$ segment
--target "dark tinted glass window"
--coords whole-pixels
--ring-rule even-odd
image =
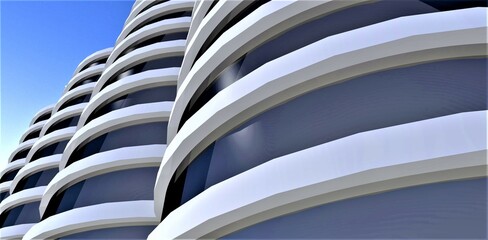
[[[152,7],[168,1],[170,0],[156,0],[154,1],[149,4],[138,13],[138,15],[139,15],[149,9],[152,8]]]
[[[12,160],[12,162],[18,160],[25,158],[26,158],[26,155],[27,157],[29,150],[30,152],[30,148],[26,148],[28,149],[25,149],[21,151],[20,151],[16,154],[14,156]]]
[[[62,154],[69,140],[65,140],[63,141],[57,142],[50,145],[44,147],[35,152],[33,156],[30,161],[34,161],[40,158],[41,158],[57,154]]]
[[[125,77],[146,71],[150,70],[167,68],[174,67],[180,67],[184,56],[175,56],[173,57],[166,57],[148,61],[126,69],[121,71],[113,77],[108,80],[104,84],[101,89],[103,89],[107,86]]]
[[[222,66],[223,70],[219,69],[208,77],[199,88],[186,107],[185,111],[179,124],[179,130],[189,118],[219,92],[249,73],[253,71],[266,63],[312,43],[330,36],[377,23],[404,16],[435,12],[440,11],[431,5],[438,6],[440,1],[429,1],[430,5],[420,1],[415,0],[399,1],[390,1],[388,0],[369,3],[353,7],[330,14],[302,24],[293,28],[273,39],[264,43],[247,53],[229,66]],[[202,55],[217,38],[209,38],[209,47],[204,46],[200,51]],[[452,1],[449,6],[461,8],[465,5],[470,4],[453,4],[460,1]]]
[[[79,182],[56,194],[51,200],[42,219],[56,214],[76,208],[98,204],[102,203],[141,200],[150,200],[154,199],[153,194],[153,190],[158,170],[158,167],[141,168],[124,170],[99,175]]]
[[[487,179],[481,179],[445,182],[412,187],[330,203],[268,220],[251,226],[223,237],[222,239],[486,239],[487,235]]]
[[[215,6],[219,1],[220,0],[213,0],[209,8],[205,14],[205,16],[208,15],[208,14]]]
[[[0,202],[1,202],[6,198],[9,196],[9,191],[7,190],[8,191],[1,192],[0,195]]]
[[[41,129],[37,130],[36,130],[30,133],[25,137],[24,141],[25,141],[39,137]]]
[[[105,57],[105,58],[100,59],[90,63],[84,66],[80,71],[80,72],[86,69],[97,65],[104,64],[105,64],[108,58],[109,57]]]
[[[488,1],[484,0],[468,0],[470,1],[462,0],[441,0],[443,1],[437,0],[423,0],[421,1],[441,11],[446,11],[460,9],[476,7],[487,7],[488,5]]]
[[[34,121],[33,124],[49,119],[51,115],[51,112],[49,112],[44,114],[43,114]]]
[[[188,34],[185,30],[185,32],[177,32],[165,34],[153,37],[149,39],[142,41],[137,42],[125,50],[119,55],[118,55],[114,61],[115,61],[121,57],[134,50],[140,48],[147,46],[148,46],[155,43],[162,42],[177,40],[185,40]]]
[[[108,103],[100,105],[96,110],[91,113],[87,120],[85,124],[89,123],[92,120],[112,111],[130,106],[139,104],[156,102],[169,101],[174,101],[176,96],[176,86],[165,86],[161,87],[158,87],[140,90],[120,97]]]
[[[78,114],[77,116],[71,117],[53,124],[46,130],[46,134],[48,134],[54,131],[62,129],[69,127],[75,126],[78,124],[79,118],[80,117]]]
[[[243,9],[237,9],[231,12],[214,28],[212,32],[202,45],[202,46],[197,54],[194,62],[196,62],[211,45],[226,31],[236,24],[261,6],[270,1],[271,0],[253,0],[250,4]],[[213,8],[214,4],[210,7]]]
[[[26,177],[22,178],[16,186],[13,192],[13,193],[21,191],[27,189],[42,186],[47,186],[49,183],[57,173],[58,172],[58,168],[51,168],[53,169],[49,169],[38,172]]]
[[[150,18],[149,20],[138,25],[132,30],[130,32],[128,35],[150,24],[158,22],[163,20],[175,18],[184,17],[191,17],[192,12],[190,11],[179,11],[181,12],[176,12],[168,14],[164,13],[163,14],[165,15],[157,15]]]
[[[59,238],[59,240],[78,240],[85,239],[89,240],[98,239],[122,239],[139,240],[143,240],[147,239],[148,235],[154,230],[155,226],[131,226],[127,227],[108,228],[88,231],[74,234]]]
[[[94,76],[93,76],[87,79],[82,80],[74,84],[70,89],[70,90],[76,88],[76,87],[84,85],[89,83],[98,81],[98,80],[100,76],[101,75],[96,75]]]
[[[397,125],[464,112],[487,110],[487,84],[486,59],[462,59],[423,64],[395,69],[371,74],[309,92],[254,117],[210,145],[188,165],[180,164],[176,172],[181,174],[173,176],[172,182],[169,186],[164,208],[165,215],[206,189],[222,181],[275,158],[358,133]],[[197,156],[196,151],[187,156]],[[183,163],[193,160],[189,158]]]
[[[90,100],[91,94],[86,94],[88,95],[83,95],[70,100],[66,102],[61,105],[58,111],[59,111],[70,106],[72,106],[81,103],[88,102]]]
[[[153,144],[166,144],[166,140],[167,122],[153,122],[149,123],[141,124],[118,129],[102,135],[90,140],[86,143],[81,145],[72,153],[67,162],[67,166],[74,162],[92,155],[102,152],[119,148],[133,146],[137,146]]]
[[[1,228],[11,226],[22,224],[31,223],[36,223],[40,221],[39,212],[39,201],[35,202],[24,204],[5,211],[0,215],[0,224]]]
[[[1,183],[13,180],[16,175],[20,169],[20,168],[12,170],[11,170],[5,173],[0,179],[0,183]]]

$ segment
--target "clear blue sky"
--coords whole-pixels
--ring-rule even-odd
[[[65,85],[70,79],[76,67],[85,57],[98,50],[113,46],[129,13],[134,1],[36,1],[0,0],[0,93],[0,172],[3,168],[11,152],[17,147],[19,139],[26,129],[35,113],[42,108],[56,102],[60,98]]]

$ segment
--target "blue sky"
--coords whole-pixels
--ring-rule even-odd
[[[11,152],[17,147],[19,139],[26,129],[35,113],[45,106],[55,103],[60,98],[65,85],[70,79],[77,65],[87,56],[96,51],[113,46],[134,1],[37,1],[0,0],[0,127],[0,171],[4,167]]]

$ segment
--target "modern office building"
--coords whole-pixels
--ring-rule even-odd
[[[96,82],[100,76],[111,49],[105,49],[91,55],[81,62],[73,77],[65,87],[64,93],[56,104],[41,110],[33,119],[30,127],[21,138],[19,147],[11,155],[5,176],[6,184],[6,194],[10,194],[0,204],[0,220],[1,226],[0,233],[1,239],[19,239],[36,223],[40,221],[39,206],[47,186],[58,172],[58,167],[66,145],[76,131],[79,118],[89,99]],[[23,167],[14,172],[14,166]]]
[[[146,1],[136,2],[108,58],[100,78],[94,85],[92,97],[80,117],[76,132],[67,145],[59,165],[60,171],[46,188],[40,206],[42,221],[30,229],[23,239],[93,239],[118,239],[122,238],[145,239],[159,222],[154,210],[154,186],[157,174],[166,146],[167,137],[166,133],[167,125],[175,97],[177,80],[186,44],[186,38],[191,21],[191,15],[194,1]]]
[[[487,224],[486,136],[487,98],[487,11],[485,1],[359,1],[197,1],[178,82],[178,92],[168,126],[168,143],[155,187],[155,209],[161,222],[148,239],[291,239],[439,238],[486,238]]]
[[[135,2],[114,47],[92,54],[80,64],[57,105],[38,112],[34,119],[50,119],[31,125],[1,175],[0,238],[47,239],[272,239],[487,238],[487,86],[487,1],[384,0],[326,1],[241,0],[225,1],[186,0],[144,1]],[[26,218],[22,213],[38,209],[35,221],[6,221],[7,217]]]

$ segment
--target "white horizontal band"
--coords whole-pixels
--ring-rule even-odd
[[[157,144],[152,145],[148,145],[128,147],[121,148],[95,154],[73,163],[58,173],[51,181],[48,185],[42,199],[40,206],[40,212],[42,216],[52,198],[58,191],[87,178],[106,173],[111,172],[134,168],[151,167],[158,167],[167,145]]]
[[[23,178],[28,176],[29,175],[34,174],[40,171],[46,170],[51,168],[58,167],[60,159],[62,154],[55,154],[57,155],[53,155],[41,158],[33,162],[28,163],[23,166],[16,175],[12,181],[12,182],[10,186],[10,193],[12,193],[17,185]]]
[[[0,228],[0,235],[4,240],[8,240],[21,239],[24,235],[31,227],[35,225],[35,223],[31,223],[27,224],[22,224],[11,226]]]
[[[347,137],[276,158],[212,186],[169,214],[148,239],[183,239],[218,238],[232,232],[261,221],[299,210],[339,200],[414,185],[465,178],[482,177],[487,175],[487,147],[486,131],[487,111],[462,113],[374,130],[352,135]]]
[[[60,170],[63,170],[66,166],[69,157],[78,146],[90,138],[94,138],[112,130],[124,127],[151,122],[160,121],[168,121],[173,102],[157,102],[155,103],[148,103],[131,106],[113,111],[106,114],[95,119],[84,126],[77,131],[66,147],[60,165]]]
[[[111,99],[114,99],[127,93],[136,91],[144,87],[152,86],[156,87],[161,86],[167,86],[176,85],[176,81],[178,77],[179,68],[167,68],[163,69],[150,70],[125,77],[110,85],[105,88],[92,98],[84,110],[78,123],[78,129],[85,125],[88,118],[101,104],[105,103]]]
[[[52,239],[80,232],[104,228],[130,226],[156,225],[160,222],[155,216],[153,209],[153,201],[142,200],[144,201],[134,201],[122,202],[106,203],[83,207],[74,209],[54,215],[40,222],[34,226],[27,232],[23,238],[25,240],[31,240]]]
[[[190,151],[199,152],[228,131],[263,111],[299,95],[318,88],[369,73],[417,63],[474,56],[486,56],[486,21],[482,21],[486,16],[486,11],[483,7],[453,11],[403,17],[336,35],[319,41],[267,63],[221,91],[190,118],[168,145],[156,183],[155,200],[157,212],[161,212],[167,184],[177,167]],[[177,108],[176,102],[167,131],[177,127],[170,124]],[[392,33],[391,29],[402,29]]]
[[[41,199],[43,194],[46,187],[44,186],[40,186],[38,187],[32,188],[24,190],[21,191],[10,195],[6,198],[0,203],[0,213],[2,213],[8,209],[21,205],[32,202],[37,201]]]

